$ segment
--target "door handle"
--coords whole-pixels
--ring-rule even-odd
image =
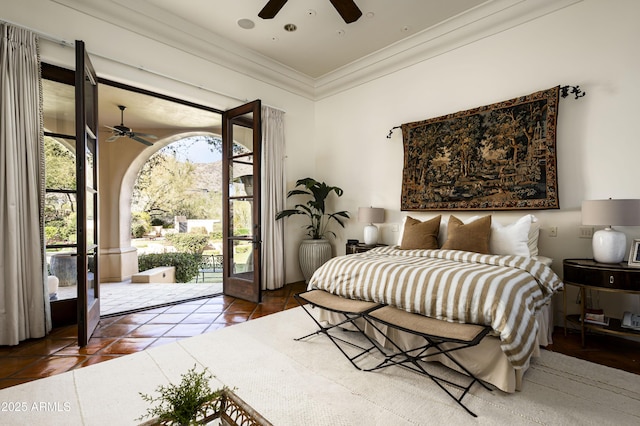
[[[258,249],[260,244],[261,244],[260,234],[259,229],[260,231],[260,228],[258,224],[254,225],[254,231],[252,241],[254,251]]]

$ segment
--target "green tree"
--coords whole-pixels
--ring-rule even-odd
[[[76,188],[76,171],[75,154],[54,138],[46,136],[44,140],[45,166],[45,188],[52,190],[67,190],[72,192],[48,192],[45,197],[44,214],[46,243],[51,244],[76,242],[76,197],[74,192]]]

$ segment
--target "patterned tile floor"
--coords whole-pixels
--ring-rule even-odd
[[[219,296],[194,300],[139,312],[102,318],[88,345],[83,348],[77,346],[77,326],[56,327],[46,338],[28,340],[16,346],[0,346],[0,388],[4,388],[116,358],[152,347],[165,344],[264,316],[298,306],[292,295],[306,290],[305,282],[286,285],[283,289],[263,292],[263,303],[257,304],[226,296]]]

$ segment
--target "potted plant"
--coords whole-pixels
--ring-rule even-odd
[[[308,282],[315,270],[331,258],[331,246],[324,236],[331,235],[335,237],[335,233],[327,229],[333,221],[344,227],[343,219],[349,219],[349,214],[346,210],[332,213],[326,213],[326,198],[333,192],[339,197],[343,195],[343,190],[335,186],[330,186],[323,182],[307,177],[296,182],[296,188],[303,187],[299,189],[294,189],[288,192],[287,198],[299,195],[310,197],[305,204],[296,204],[294,208],[281,211],[277,213],[276,220],[295,215],[302,215],[307,216],[309,222],[306,228],[311,239],[303,240],[299,250],[299,262],[306,282]]]
[[[226,387],[215,390],[211,389],[209,383],[213,377],[206,368],[198,374],[195,366],[186,373],[181,375],[181,384],[171,384],[167,386],[159,386],[156,391],[161,395],[154,397],[140,392],[141,397],[146,401],[158,405],[147,409],[147,413],[135,420],[139,421],[149,417],[152,419],[142,424],[146,426],[165,425],[194,425],[205,424],[214,418],[218,417],[220,412],[223,408],[221,403]]]

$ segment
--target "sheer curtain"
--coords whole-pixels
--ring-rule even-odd
[[[0,23],[0,263],[0,345],[16,345],[22,340],[44,336],[51,328],[48,293],[45,281],[45,257],[42,207],[44,203],[44,161],[42,112],[42,94],[40,76],[40,61],[36,35],[27,30]]]
[[[275,221],[276,213],[285,208],[286,196],[284,133],[284,112],[264,105],[261,110],[262,120],[262,174],[261,178],[262,188],[262,261],[262,289],[271,290],[280,288],[285,285],[284,234],[284,225],[282,220]]]

